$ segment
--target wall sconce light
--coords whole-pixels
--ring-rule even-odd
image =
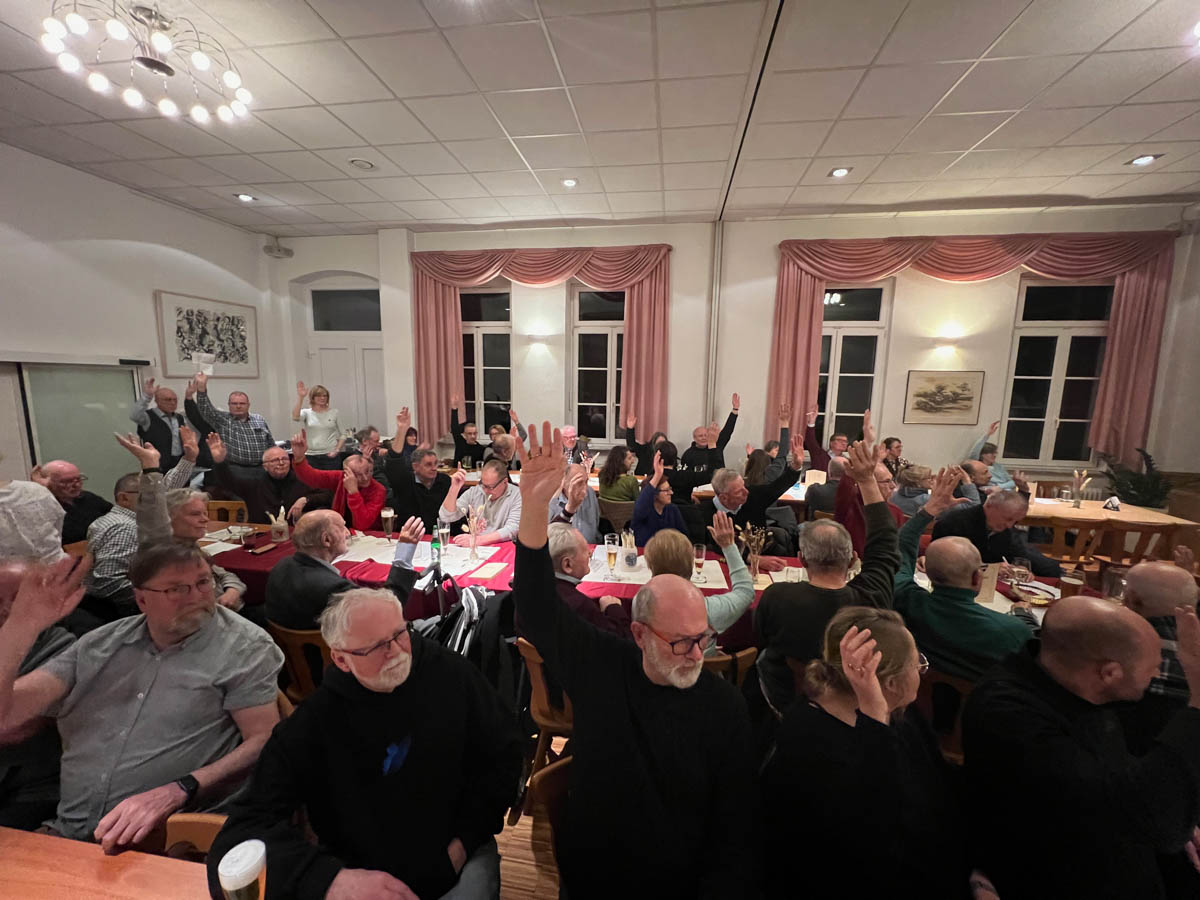
[[[935,354],[942,356],[947,356],[955,354],[957,351],[956,345],[947,343],[948,344],[940,344],[934,347]]]

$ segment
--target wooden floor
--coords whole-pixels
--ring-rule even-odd
[[[496,837],[501,859],[501,900],[544,900],[558,897],[558,875],[553,856],[548,821],[542,808],[535,804],[532,815],[524,814],[515,826],[506,826],[503,832]]]

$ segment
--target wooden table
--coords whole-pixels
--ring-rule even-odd
[[[0,897],[16,900],[89,900],[93,898],[108,900],[166,900],[170,898],[202,900],[209,897],[206,870],[202,864],[131,851],[126,851],[114,856],[105,856],[99,845],[0,827]]]
[[[1072,503],[1044,498],[1039,498],[1031,503],[1024,521],[1027,524],[1039,524],[1039,520],[1053,519],[1064,519],[1077,521],[1081,524],[1098,524],[1104,522],[1121,523],[1134,526],[1141,525],[1160,527],[1198,527],[1198,523],[1152,509],[1122,504],[1120,511],[1103,509],[1103,500],[1083,500],[1079,508],[1074,507]]]

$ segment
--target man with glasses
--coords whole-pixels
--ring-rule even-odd
[[[264,417],[256,413],[250,413],[250,401],[248,395],[240,391],[230,392],[228,399],[228,411],[220,410],[213,406],[207,394],[208,375],[197,374],[194,380],[196,403],[201,416],[214,428],[228,448],[228,460],[230,464],[254,469],[259,465],[263,453],[275,444],[269,426]]]
[[[478,536],[478,545],[487,545],[515,539],[522,511],[522,494],[509,482],[507,464],[493,458],[483,465],[480,477],[480,483],[460,495],[467,476],[460,468],[451,476],[449,489],[439,510],[439,522],[449,525],[465,518],[470,510],[483,517],[484,529]],[[459,533],[452,539],[457,546],[469,546],[471,538],[467,533]],[[542,510],[548,509],[549,497]]]
[[[413,516],[419,517],[427,531],[432,532],[437,528],[439,511],[450,487],[450,476],[438,471],[437,453],[427,447],[418,447],[407,457],[403,451],[405,437],[411,425],[411,415],[408,407],[403,407],[396,416],[396,431],[390,447],[386,450],[385,471],[395,499],[397,515],[403,520]]]
[[[215,485],[242,499],[246,504],[250,522],[265,524],[269,522],[267,513],[276,514],[281,507],[291,521],[297,521],[304,512],[328,507],[332,501],[331,491],[311,488],[298,478],[292,468],[288,451],[274,445],[262,453],[262,465],[256,469],[228,465],[227,460],[228,450],[218,433],[210,434],[207,443],[213,461],[212,476]]]
[[[55,818],[46,827],[47,832],[74,839],[99,842],[107,854],[134,847],[161,848],[166,817],[179,810],[222,810],[229,795],[249,773],[279,716],[275,699],[282,653],[262,630],[214,602],[212,573],[206,555],[194,545],[166,542],[142,549],[132,562],[129,573],[140,615],[125,618],[92,631],[30,673],[15,679],[16,669],[40,632],[70,612],[82,598],[87,561],[68,559],[52,567],[37,567],[22,579],[9,617],[0,630],[0,733],[15,734],[42,716],[54,718],[62,741],[61,796]]]
[[[499,896],[500,866],[494,835],[502,829],[504,812],[514,799],[521,769],[522,743],[511,712],[473,663],[414,632],[395,596],[387,590],[357,588],[335,596],[321,615],[321,631],[334,661],[319,688],[271,735],[247,792],[239,799],[208,854],[210,888],[219,897],[218,864],[226,852],[246,838],[265,840],[275,897],[368,898],[482,900]],[[315,842],[296,823],[293,813],[305,809]]]
[[[746,708],[735,687],[703,668],[703,651],[714,640],[702,593],[685,579],[673,574],[654,576],[633,599],[632,642],[604,632],[581,619],[558,599],[547,537],[546,505],[559,489],[566,464],[560,435],[544,422],[541,437],[530,427],[528,453],[521,443],[523,513],[520,520],[513,594],[522,628],[560,682],[573,707],[575,725],[567,815],[569,825],[556,848],[563,883],[571,896],[605,897],[694,896],[737,898],[757,896],[755,763]]]
[[[95,494],[85,490],[83,486],[88,479],[75,464],[62,460],[55,460],[33,467],[30,480],[49,489],[64,510],[65,516],[62,525],[62,540],[63,546],[87,539],[87,530],[92,522],[110,511],[112,504]]]
[[[975,602],[983,580],[983,564],[977,547],[963,537],[944,537],[930,543],[925,553],[925,569],[933,588],[929,592],[913,580],[921,536],[930,523],[948,509],[968,502],[953,496],[964,475],[957,466],[939,471],[927,502],[901,529],[898,538],[901,562],[894,584],[894,606],[903,616],[918,645],[928,654],[934,668],[939,672],[974,682],[1008,654],[1019,651],[1038,629],[1028,602],[1014,603],[1010,615],[1001,614]]]

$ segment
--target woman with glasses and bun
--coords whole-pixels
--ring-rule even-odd
[[[791,896],[800,884],[819,892],[811,880],[813,872],[828,872],[830,880],[852,878],[855,896],[920,896],[949,898],[970,897],[965,835],[952,773],[929,726],[911,706],[928,665],[898,613],[885,609],[847,606],[836,613],[825,631],[822,658],[811,661],[803,672],[802,694],[784,714],[762,778],[765,819],[767,896]]]

